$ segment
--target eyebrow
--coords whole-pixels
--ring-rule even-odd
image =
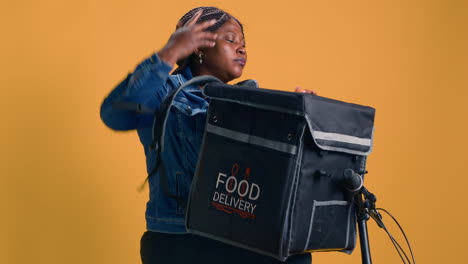
[[[227,34],[225,33],[231,33],[237,36],[238,34],[232,31],[226,31],[223,33]],[[242,40],[245,42],[245,36],[241,31]]]

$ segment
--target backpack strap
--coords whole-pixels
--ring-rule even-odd
[[[174,100],[177,94],[182,90],[188,86],[195,85],[205,85],[214,82],[221,82],[220,80],[212,76],[199,76],[193,78],[178,88],[171,91],[162,102],[158,110],[154,112],[154,119],[152,131],[152,143],[150,148],[156,151],[156,163],[152,170],[149,172],[147,177],[143,183],[139,188],[141,192],[146,185],[150,177],[159,171],[160,184],[162,187],[165,194],[177,201],[178,204],[185,208],[186,204],[184,197],[174,194],[169,190],[168,183],[167,172],[166,168],[161,160],[161,154],[164,150],[164,140],[168,117]]]

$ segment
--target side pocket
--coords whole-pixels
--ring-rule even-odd
[[[353,204],[346,201],[314,201],[309,226],[307,240],[305,244],[304,251],[336,251],[348,249],[354,247],[355,239],[355,227],[354,223],[355,213]]]

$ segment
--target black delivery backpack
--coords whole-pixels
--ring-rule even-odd
[[[197,168],[193,180],[186,210],[186,226],[189,232],[274,257],[283,261],[293,254],[318,251],[340,251],[351,253],[356,243],[356,209],[353,203],[354,192],[347,190],[344,184],[346,171],[361,175],[365,173],[366,158],[372,148],[375,109],[368,107],[339,101],[314,95],[214,83],[204,86],[204,94],[211,100]]]

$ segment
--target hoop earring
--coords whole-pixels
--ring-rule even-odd
[[[199,62],[201,65],[203,62],[203,54],[201,51],[199,54],[198,52]]]

